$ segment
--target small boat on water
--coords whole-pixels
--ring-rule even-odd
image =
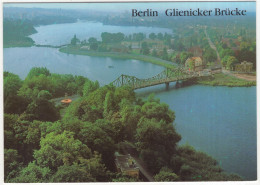
[[[108,66],[108,68],[114,68],[114,66]]]

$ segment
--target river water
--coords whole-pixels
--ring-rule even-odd
[[[222,167],[228,172],[237,173],[242,176],[247,180],[256,180],[256,174],[256,87],[241,87],[237,88],[204,86],[198,85],[177,89],[174,88],[174,83],[170,83],[170,87],[167,91],[164,85],[160,85],[143,89],[136,90],[138,96],[146,97],[151,93],[155,93],[156,97],[160,98],[162,102],[169,104],[170,108],[175,111],[176,119],[174,123],[177,130],[182,136],[181,144],[188,143],[197,149],[205,152],[216,158]],[[42,48],[33,47],[29,48],[8,48],[4,49],[4,70],[17,74],[24,79],[32,67],[47,67],[53,73],[80,75],[87,77],[92,80],[98,80],[102,86],[109,83],[122,74],[132,75],[141,78],[145,78],[153,76],[161,72],[163,67],[141,61],[131,60],[114,59],[106,57],[99,57],[79,56],[61,53],[57,49],[51,48]],[[59,25],[42,26],[38,34],[44,36],[40,39],[47,42],[42,42],[36,39],[36,43],[47,44],[57,44],[57,41],[51,41],[51,36],[47,34],[50,27],[55,27],[51,30],[60,30]],[[52,39],[58,34],[53,34]],[[74,29],[69,33],[73,34]]]
[[[80,22],[72,23],[61,24],[55,25],[55,24],[36,27],[37,33],[29,36],[34,40],[36,44],[47,45],[61,45],[70,43],[70,42],[73,37],[75,33],[80,40],[89,39],[87,38],[94,37],[101,41],[101,33],[103,32],[116,33],[121,32],[127,35],[141,32],[146,34],[146,38],[151,33],[163,33],[161,34],[167,33],[172,34],[172,30],[164,28],[153,27],[131,26],[122,26],[104,25],[98,22],[88,22],[78,21]],[[55,33],[54,34],[49,33]]]

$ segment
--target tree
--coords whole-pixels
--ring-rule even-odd
[[[18,119],[18,115],[12,114],[4,114],[4,148],[7,149],[16,149],[18,145],[18,143],[15,137],[14,126]]]
[[[246,61],[248,62],[252,62],[253,64],[254,69],[256,69],[256,54],[254,50],[254,52],[249,50],[244,49],[240,51],[237,57],[237,58],[239,61],[240,62]]]
[[[167,123],[172,123],[175,119],[175,114],[174,112],[170,110],[168,105],[164,103],[160,103],[159,100],[154,99],[153,95],[150,95],[148,99],[149,100],[145,102],[141,108],[141,113],[142,111],[143,116],[149,119],[153,119],[151,118],[158,120],[158,121],[163,120]]]
[[[32,161],[33,159],[33,151],[37,149],[39,149],[40,139],[41,138],[40,127],[41,122],[37,121],[32,121],[34,122],[23,120],[24,119],[20,116],[18,120],[15,123],[13,127],[14,131],[14,135],[17,143],[17,149],[21,155],[22,159],[25,164]]]
[[[81,41],[76,37],[76,33],[73,38],[71,40],[71,45],[75,45]]]
[[[76,162],[71,165],[66,164],[62,166],[58,167],[58,169],[52,177],[51,180],[53,182],[105,182],[109,180],[109,177],[105,167],[103,163],[102,165],[100,154],[99,156],[96,152],[90,159],[84,159],[80,158],[79,162],[77,164]]]
[[[113,33],[113,38],[114,42],[118,43],[123,41],[125,37],[125,35],[123,33],[119,32],[114,34]]]
[[[219,53],[221,58],[224,58],[226,56],[235,56],[234,51],[231,49],[223,49],[223,51],[222,49],[220,53]]]
[[[227,65],[226,63],[227,69],[228,69],[232,70],[235,63],[238,63],[238,60],[233,56],[229,56],[227,60]]]
[[[93,37],[90,37],[88,40],[89,43],[97,43],[97,39]]]
[[[37,98],[37,99],[33,101],[33,102],[29,104],[26,110],[26,114],[32,114],[36,120],[47,121],[55,121],[59,119],[60,118],[59,111],[52,102],[48,101],[48,99],[41,98]]]
[[[144,40],[146,36],[145,35],[144,33],[134,33],[133,36],[133,40],[140,42],[140,41]]]
[[[197,151],[191,146],[186,144],[181,146],[177,149],[177,154],[182,164],[179,171],[178,172],[179,176],[182,181],[214,181],[219,180],[217,181],[237,180],[243,180],[238,175],[225,173],[222,168],[218,165],[217,161],[210,156],[202,152],[198,151]]]
[[[104,103],[104,111],[103,113],[104,117],[107,117],[113,113],[114,109],[114,103],[113,96],[112,92],[107,92]]]
[[[16,95],[18,94],[18,90],[21,88],[22,84],[22,82],[18,75],[13,74],[8,72],[4,72],[4,112],[7,113],[22,113],[25,109],[27,105],[25,100],[22,96]]]
[[[22,163],[20,162],[21,158],[18,154],[17,150],[11,149],[4,149],[4,178],[5,182],[7,182],[11,179],[17,176],[19,171],[22,166]]]
[[[149,36],[149,38],[153,40],[156,39],[156,34],[154,33],[150,33]]]
[[[207,62],[214,62],[217,58],[216,51],[211,48],[207,48],[203,54],[203,59]]]
[[[115,178],[112,179],[112,182],[137,182],[140,181],[136,178],[134,178],[130,176],[120,173],[117,173]]]
[[[51,74],[47,68],[45,67],[33,67],[28,74],[26,78],[26,79],[30,79],[36,76],[44,75],[45,76],[50,76]]]
[[[168,56],[167,49],[164,47],[162,55],[162,57],[164,60],[168,60]]]
[[[137,143],[136,142],[137,149],[140,153],[140,157],[141,157],[148,167],[154,173],[158,173],[160,169],[168,164],[172,155],[176,153],[176,144],[180,141],[181,137],[175,130],[172,124],[168,124],[163,121],[158,122],[154,119],[141,118],[139,122],[136,135],[136,139]]]
[[[148,55],[149,54],[149,50],[147,42],[142,42],[141,47],[141,51],[144,55]]]
[[[85,96],[99,88],[99,82],[97,81],[93,82],[89,80],[87,80],[84,85],[83,88],[83,96]]]
[[[46,135],[46,137],[41,139],[40,145],[40,149],[35,151],[34,154],[34,158],[36,159],[36,163],[41,167],[48,167],[52,170],[57,170],[59,166],[67,165],[71,165],[75,163],[77,163],[82,159],[88,159],[92,157],[92,154],[90,149],[84,144],[81,141],[74,139],[74,133],[68,131],[64,131],[64,132],[60,134],[56,134],[52,132]]]
[[[93,50],[97,50],[98,48],[98,43],[96,42],[92,43],[90,43],[90,49]]]
[[[46,100],[50,100],[52,98],[52,94],[48,91],[46,90],[42,90],[38,93],[38,97],[37,98],[45,99]]]
[[[162,168],[159,173],[155,175],[155,178],[154,176],[155,181],[160,182],[167,182],[178,181],[179,179],[179,177],[168,168]]]
[[[189,52],[181,52],[180,57],[180,62],[183,64],[185,64],[186,60],[191,57],[193,56],[193,54]]]
[[[231,56],[226,56],[221,60],[221,65],[222,63],[223,67],[226,67],[227,65],[228,58]]]
[[[132,104],[129,100],[125,99],[121,99],[123,100],[120,103],[120,109],[121,121],[125,126],[126,133],[125,133],[127,140],[132,141],[134,140],[134,135],[135,137],[137,125],[139,120],[142,116],[141,110],[141,106],[137,105],[132,105]]]
[[[101,128],[95,124],[89,123],[90,122],[85,122],[80,131],[78,135],[79,140],[80,140],[88,146],[92,151],[96,151],[100,153],[104,162],[108,168],[113,169],[114,165],[114,157],[115,147],[113,139]]]
[[[153,49],[152,52],[152,56],[157,57],[157,54],[156,49]]]
[[[76,164],[72,164],[74,165],[65,165],[58,167],[58,169],[56,173],[51,177],[52,180],[50,181],[55,182],[67,182],[65,183],[72,182],[96,182],[96,179],[88,172],[84,166]]]
[[[163,34],[162,33],[158,33],[157,36],[157,37],[159,40],[163,40]]]
[[[98,48],[98,42],[96,38],[92,37],[91,36],[88,40],[88,41],[90,44],[90,49],[93,50],[97,50]]]
[[[51,170],[47,167],[43,167],[43,168],[39,166],[34,161],[30,163],[29,163],[27,167],[23,168],[19,173],[19,175],[9,181],[9,182],[16,183],[34,183],[49,182],[49,179],[51,174]]]

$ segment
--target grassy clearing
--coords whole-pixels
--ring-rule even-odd
[[[172,69],[176,67],[175,66],[167,63],[160,59],[154,57],[148,56],[143,55],[139,54],[120,53],[116,52],[99,52],[82,50],[78,47],[74,47],[68,46],[69,47],[60,48],[60,52],[71,54],[80,55],[94,56],[101,57],[108,57],[120,59],[133,59],[151,63],[165,67]]]
[[[197,83],[199,84],[215,86],[221,86],[238,87],[243,87],[256,86],[256,82],[254,81],[248,81],[241,79],[236,78],[232,76],[225,75],[225,74],[220,73],[218,74],[213,75],[215,76],[205,77],[198,79]]]

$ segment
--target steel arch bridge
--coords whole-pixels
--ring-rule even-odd
[[[123,74],[117,78],[117,79],[110,83],[116,87],[129,86],[134,89],[138,89],[161,84],[165,83],[167,87],[168,86],[170,82],[173,82],[181,80],[185,80],[198,77],[201,76],[199,72],[195,72],[191,73],[182,68],[178,67],[180,68],[170,69],[166,69],[160,73],[150,78],[144,79],[140,79],[134,76],[125,75]]]

